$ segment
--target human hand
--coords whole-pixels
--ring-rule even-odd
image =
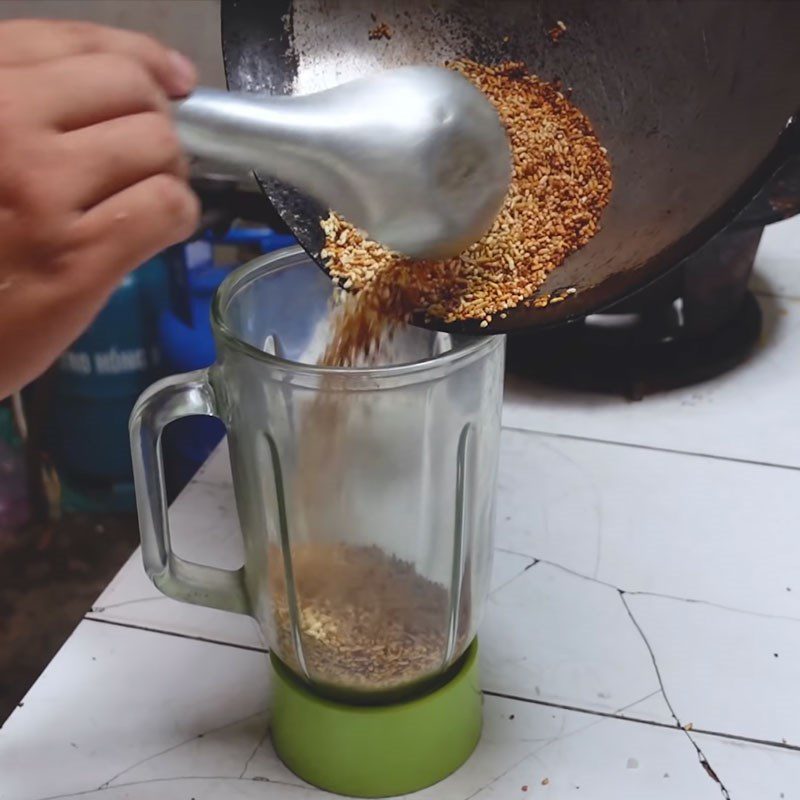
[[[166,247],[188,237],[198,226],[199,203],[187,184],[188,167],[171,120],[168,98],[184,96],[194,88],[195,70],[186,59],[144,35],[82,23],[47,21],[14,21],[0,24],[0,400],[42,373],[90,323],[124,274]]]

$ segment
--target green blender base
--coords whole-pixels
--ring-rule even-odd
[[[273,672],[272,738],[276,752],[287,767],[308,783],[331,792],[356,797],[383,797],[410,793],[429,786],[447,777],[468,759],[478,742],[482,725],[482,697],[478,684],[477,641],[474,641],[454,674],[442,685],[419,697],[381,706],[357,706],[329,700],[316,695],[273,656],[271,660]]]

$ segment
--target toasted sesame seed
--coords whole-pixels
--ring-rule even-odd
[[[383,690],[402,687],[439,671],[447,648],[447,627],[441,621],[446,618],[448,597],[445,587],[418,574],[413,564],[395,557],[374,546],[316,541],[291,545],[291,550],[301,646],[305,664],[313,680],[342,689]],[[276,634],[275,653],[294,670],[301,672],[293,635],[293,623],[280,548],[271,544],[268,561],[269,583]],[[457,637],[457,653],[462,653],[468,642],[465,628]]]
[[[507,130],[513,156],[513,177],[506,201],[490,231],[458,257],[442,261],[413,260],[387,250],[333,212],[321,223],[326,237],[323,258],[331,275],[344,279],[344,285],[357,294],[334,323],[333,338],[320,363],[348,365],[374,350],[382,338],[420,312],[448,323],[476,319],[484,329],[493,315],[527,302],[562,261],[585,244],[599,229],[599,217],[608,202],[612,186],[611,171],[606,149],[601,147],[588,118],[565,97],[558,87],[527,73],[521,61],[489,66],[461,59],[446,65],[464,74],[493,102]],[[538,309],[575,293],[574,288],[557,297],[538,297],[532,303]]]

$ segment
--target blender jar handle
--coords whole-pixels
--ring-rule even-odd
[[[161,435],[166,425],[179,418],[191,415],[204,415],[220,417],[213,389],[209,382],[207,369],[160,380],[144,392],[137,402],[130,419],[130,432],[134,479],[138,510],[143,560],[146,572],[157,588],[167,596],[186,602],[239,613],[250,614],[250,606],[245,587],[243,568],[229,570],[193,563],[173,553],[171,547],[161,443]]]

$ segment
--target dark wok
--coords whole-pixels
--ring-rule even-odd
[[[730,222],[791,154],[800,152],[800,3],[768,0],[686,0],[682,2],[631,0],[477,0],[438,2],[427,0],[222,0],[222,31],[226,73],[230,89],[282,93],[323,88],[364,72],[405,63],[439,62],[449,57],[470,57],[484,62],[523,59],[533,73],[574,88],[573,101],[588,113],[612,159],[615,189],[599,235],[552,273],[540,293],[573,286],[579,290],[568,301],[542,308],[520,308],[482,330],[474,323],[438,327],[488,333],[552,324],[593,313],[645,286],[699,247]],[[318,259],[322,240],[319,219],[328,212],[265,175],[258,175],[267,196],[309,253]],[[390,25],[392,39],[371,41],[367,34],[378,21]],[[567,34],[555,45],[546,33],[560,19],[567,25]]]

